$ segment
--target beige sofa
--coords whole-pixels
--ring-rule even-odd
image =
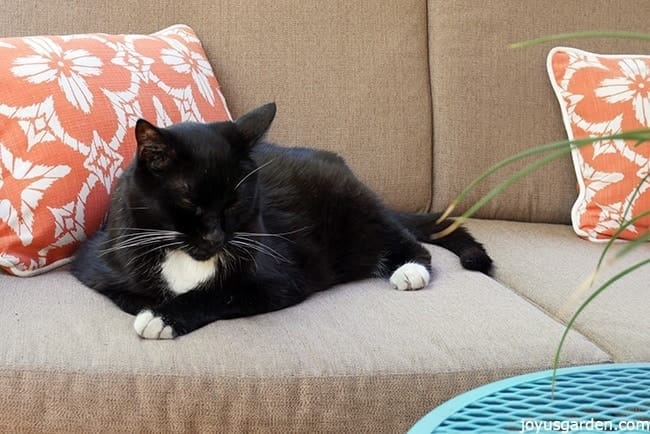
[[[567,158],[530,177],[487,206],[469,226],[496,260],[496,279],[463,270],[452,253],[432,246],[434,276],[430,287],[414,293],[393,292],[385,281],[372,280],[346,285],[319,294],[291,309],[256,317],[215,323],[187,336],[170,342],[142,341],[132,330],[132,318],[74,280],[64,268],[29,280],[0,275],[0,431],[87,432],[295,432],[403,432],[430,409],[467,389],[514,374],[549,368],[565,322],[576,304],[569,301],[573,288],[590,272],[602,247],[577,238],[569,225],[569,211],[576,194],[572,164]],[[516,51],[507,49],[507,43],[559,31],[616,28],[650,31],[644,0],[523,2],[516,0],[475,1],[219,0],[130,2],[40,1],[3,1],[0,16],[0,36],[93,32],[148,33],[174,23],[190,24],[201,37],[234,115],[273,99],[280,108],[270,138],[280,143],[333,149],[343,155],[360,176],[392,206],[415,211],[440,210],[475,176],[496,161],[524,148],[565,137],[559,111],[545,73],[545,56],[551,45]],[[582,314],[563,354],[562,365],[650,360],[650,319],[647,271],[641,270],[613,287]],[[574,45],[601,52],[648,52],[648,45],[629,41],[582,41]],[[648,255],[650,246],[644,246],[629,261]]]

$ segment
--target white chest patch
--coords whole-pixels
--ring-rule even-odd
[[[200,284],[208,280],[213,277],[216,271],[216,257],[203,261],[198,261],[194,259],[186,253],[180,250],[174,250],[168,252],[161,266],[161,275],[166,282],[170,290],[176,294],[181,294],[196,288]]]

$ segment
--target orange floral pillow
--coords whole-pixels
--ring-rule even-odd
[[[29,276],[63,264],[70,259],[79,243],[99,227],[107,208],[110,193],[115,183],[135,152],[134,125],[141,116],[161,126],[181,121],[211,121],[231,119],[214,74],[199,40],[188,26],[176,25],[151,35],[117,35],[95,34],[14,38],[0,39],[0,267],[14,275]]]
[[[634,55],[599,55],[572,48],[557,47],[549,53],[547,64],[550,78],[561,107],[565,125],[569,139],[597,137],[650,127],[650,56]],[[650,142],[635,147],[635,141],[617,140],[602,140],[573,150],[572,154],[579,187],[579,195],[572,209],[572,220],[574,229],[578,235],[593,241],[609,240],[621,224],[650,209],[650,178],[645,178],[650,170]],[[650,227],[650,216],[640,219],[621,234],[620,239],[634,239],[648,231]]]

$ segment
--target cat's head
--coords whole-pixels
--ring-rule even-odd
[[[251,151],[267,131],[275,115],[276,105],[272,103],[258,108],[242,116],[233,122],[197,123],[181,123],[165,128],[159,128],[144,120],[139,120],[136,125],[137,153],[133,167],[134,191],[128,196],[138,227],[148,227],[178,232],[182,249],[196,260],[205,260],[213,257],[221,251],[225,243],[238,231],[256,219],[258,212],[257,166],[251,157]]]

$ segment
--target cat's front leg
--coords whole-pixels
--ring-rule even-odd
[[[191,332],[212,322],[222,319],[228,319],[249,316],[278,310],[298,303],[306,298],[306,293],[285,280],[273,279],[258,279],[253,282],[247,282],[231,291],[208,289],[199,289],[187,292],[165,302],[155,308],[142,310],[136,317],[134,324],[134,329],[139,336],[146,339],[171,339]]]
[[[172,339],[178,336],[185,334],[221,318],[222,305],[229,301],[211,289],[196,289],[175,297],[155,307],[143,310],[138,313],[133,324],[136,332],[140,337],[147,339]]]

